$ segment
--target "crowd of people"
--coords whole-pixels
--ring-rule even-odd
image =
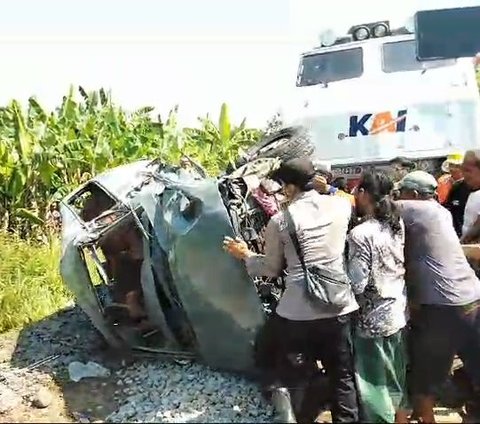
[[[480,237],[480,151],[468,151],[465,155],[451,154],[442,167],[444,174],[437,180],[430,174],[399,164],[392,176],[373,169],[364,173],[353,191],[349,194],[344,178],[330,180],[323,166],[315,166],[309,158],[299,158],[283,162],[271,177],[281,185],[285,201],[284,207],[268,222],[265,235],[265,251],[262,256],[252,252],[242,240],[225,239],[224,250],[244,262],[251,276],[285,277],[286,287],[274,314],[267,321],[257,344],[258,362],[265,374],[271,388],[288,400],[293,387],[279,370],[288,354],[299,353],[320,362],[328,377],[329,394],[333,422],[409,422],[412,418],[425,423],[435,423],[434,408],[436,399],[449,375],[455,355],[461,359],[476,395],[480,395],[480,285],[475,259],[467,257],[463,245],[477,242]],[[287,405],[279,419],[283,422],[297,422],[296,411]]]

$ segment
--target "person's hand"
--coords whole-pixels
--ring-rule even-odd
[[[461,246],[465,255],[469,260],[477,262],[480,262],[480,244],[476,243],[477,244],[466,244],[466,243]]]
[[[234,257],[241,260],[245,259],[253,253],[249,250],[248,246],[245,241],[244,241],[239,238],[233,239],[228,236],[224,238],[223,246],[225,251],[232,255]]]
[[[329,187],[328,183],[326,178],[320,175],[315,175],[312,181],[313,187],[316,191],[322,194],[324,194],[328,193]]]

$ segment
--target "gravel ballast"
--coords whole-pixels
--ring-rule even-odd
[[[95,406],[87,405],[83,411],[66,402],[66,413],[72,415],[72,420],[84,422],[200,422],[272,422],[272,408],[262,397],[257,385],[253,382],[232,374],[217,371],[195,362],[137,358],[129,364],[121,358],[113,358],[111,352],[102,348],[105,344],[88,319],[78,308],[74,307],[22,331],[11,349],[4,348],[0,365],[0,399],[5,407],[0,409],[0,422],[7,422],[5,412],[15,418],[15,411],[20,405],[34,415],[38,411],[48,411],[64,399],[51,398],[49,391],[56,384],[61,394],[68,385],[70,398],[79,399],[74,390],[97,380],[101,386],[107,384],[111,387],[112,396],[105,401],[111,408],[108,415],[101,417],[95,416]],[[77,361],[84,363],[92,361],[108,369],[110,376],[103,378],[83,378],[78,382],[71,381],[69,374],[69,365]],[[98,394],[92,393],[91,397],[96,398]]]
[[[116,395],[124,398],[118,410],[107,418],[107,422],[164,422],[168,423],[188,421],[202,423],[214,422],[218,423],[239,422],[271,422],[272,409],[263,399],[256,385],[242,378],[212,370],[205,366],[193,363],[182,365],[174,363],[161,362],[137,364],[117,372],[119,388]]]
[[[263,398],[256,383],[233,374],[217,371],[196,362],[149,359],[115,357],[112,351],[105,349],[105,343],[88,319],[78,308],[71,308],[14,334],[0,334],[0,423],[15,422],[80,422],[84,423],[107,422],[160,422],[167,423],[182,422],[213,423],[242,422],[264,423],[273,422],[273,412],[271,407]],[[77,383],[70,379],[69,366],[76,361],[86,365],[90,360],[103,367],[109,372],[96,373],[104,375],[96,378],[82,378]],[[438,422],[461,422],[460,416],[452,411],[447,415],[437,415]],[[324,422],[330,422],[331,418],[326,417]]]

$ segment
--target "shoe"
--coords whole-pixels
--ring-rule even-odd
[[[274,407],[275,414],[274,423],[297,423],[292,405],[291,400],[290,394],[287,388],[274,388],[271,393],[271,401]]]

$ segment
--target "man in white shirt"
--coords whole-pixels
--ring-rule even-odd
[[[480,240],[480,150],[470,150],[465,155],[463,164],[464,182],[472,189],[472,193],[469,196],[466,205],[464,215],[464,225],[463,223],[461,242],[464,243],[471,243]]]

